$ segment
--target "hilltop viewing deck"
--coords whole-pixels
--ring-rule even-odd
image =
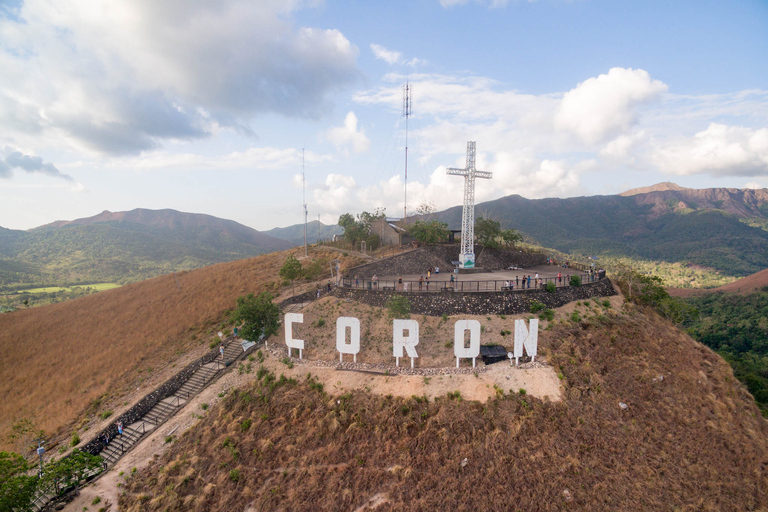
[[[550,265],[540,265],[529,268],[521,269],[491,270],[484,272],[480,269],[474,273],[468,274],[455,272],[450,268],[432,274],[428,277],[427,272],[420,274],[389,275],[364,277],[356,276],[342,278],[339,283],[340,287],[363,290],[375,290],[406,292],[500,292],[512,292],[546,288],[547,283],[553,283],[557,287],[569,287],[572,277],[578,276],[583,284],[599,281],[605,278],[605,270],[598,270],[593,272]]]

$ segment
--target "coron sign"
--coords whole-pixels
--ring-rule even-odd
[[[477,319],[457,320],[454,326],[454,353],[457,369],[461,359],[472,359],[473,368],[476,364],[476,358],[480,355],[481,337],[481,324]],[[419,357],[416,348],[419,342],[419,323],[414,319],[394,319],[393,324],[393,356],[396,360],[396,366],[399,366],[399,360],[407,354],[411,361],[411,366],[413,369],[415,358]],[[336,323],[336,348],[342,362],[344,354],[351,354],[356,363],[356,356],[360,351],[360,320],[353,317],[338,317]],[[523,320],[515,320],[514,355],[516,365],[525,352],[533,361],[537,353],[539,319],[530,319],[529,329]],[[301,360],[304,347],[304,340],[293,338],[293,324],[303,323],[303,313],[287,313],[284,318],[285,341],[290,357],[292,349],[298,349]],[[467,330],[469,334],[469,344],[467,347],[465,341]]]

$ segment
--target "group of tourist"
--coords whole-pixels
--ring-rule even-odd
[[[536,272],[534,276],[528,275],[516,276],[514,280],[506,280],[503,289],[506,290],[513,290],[517,287],[523,289],[538,288],[546,282],[546,280],[540,277]],[[560,271],[557,276],[557,285],[562,286],[564,276]],[[570,282],[570,274],[565,274],[566,283]],[[593,274],[596,276],[599,274],[595,273]]]
[[[548,282],[553,282],[558,286],[568,285],[572,275],[558,272],[556,277],[541,278],[538,272],[533,274],[518,275],[513,279],[506,280],[501,290],[528,289],[540,289]],[[434,278],[434,274],[440,274],[440,267],[430,267],[425,274],[420,275],[417,281],[404,281],[400,275],[394,283],[393,289],[397,291],[433,291],[437,289],[433,286],[430,290],[430,283]],[[370,278],[361,278],[356,274],[350,281],[350,285],[356,288],[365,287],[369,289],[379,289],[379,279],[375,274]],[[585,279],[589,282],[594,282],[604,277],[605,273],[603,269],[587,269]],[[452,289],[456,279],[452,272],[448,283],[443,283],[444,289]],[[316,293],[320,298],[320,289]],[[328,289],[329,293],[331,286],[329,282]]]

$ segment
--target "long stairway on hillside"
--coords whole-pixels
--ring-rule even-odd
[[[231,341],[225,345],[223,355],[197,369],[182,385],[174,394],[160,401],[138,421],[125,428],[122,436],[116,436],[100,453],[109,467],[113,466],[121,456],[136,444],[147,433],[161,425],[203,389],[226,368],[240,357],[244,352],[240,342]]]
[[[245,348],[239,341],[231,340],[224,345],[224,356],[219,356],[213,361],[203,365],[196,370],[191,375],[174,394],[161,400],[139,420],[123,428],[123,434],[113,437],[100,453],[107,468],[113,467],[122,456],[134,446],[147,434],[156,429],[201,391],[227,368],[243,355],[245,351],[253,345],[249,345]],[[38,492],[33,502],[33,511],[39,512],[51,502],[57,495],[54,488]],[[100,471],[96,469],[95,474]]]

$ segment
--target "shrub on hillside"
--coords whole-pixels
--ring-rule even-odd
[[[582,283],[581,277],[576,275],[572,276],[571,276],[569,284],[576,287],[580,286]]]
[[[388,299],[386,305],[390,318],[405,319],[410,318],[411,306],[410,302],[407,297],[400,295],[394,295]]]
[[[553,310],[551,309],[544,309],[544,310],[540,312],[538,316],[540,320],[552,321],[554,318],[555,314]]]
[[[287,258],[287,259],[282,268],[279,270],[278,275],[286,281],[288,281],[292,284],[297,279],[302,276],[303,270],[301,263],[292,255]]]
[[[270,336],[277,333],[279,324],[280,310],[278,306],[272,302],[273,296],[268,292],[263,292],[256,296],[252,293],[246,296],[242,296],[237,299],[237,306],[231,315],[232,322],[236,325],[242,324],[240,328],[240,336],[244,339],[254,341],[258,340],[261,335]]]
[[[532,313],[536,313],[545,309],[546,309],[546,305],[540,302],[536,301],[532,301],[530,305],[530,312]]]

